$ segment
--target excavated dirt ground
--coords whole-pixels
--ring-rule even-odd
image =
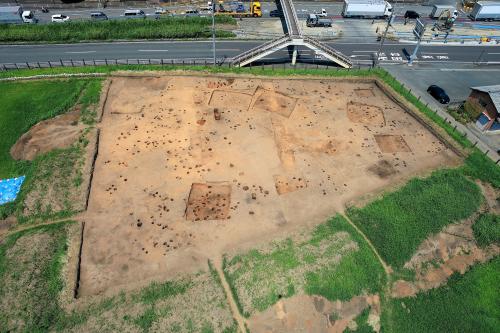
[[[66,148],[73,144],[82,133],[85,126],[78,122],[81,113],[78,108],[75,110],[39,123],[32,127],[29,131],[22,135],[16,143],[12,147],[10,152],[12,157],[16,160],[33,160],[37,155],[48,152],[57,148]]]
[[[84,217],[86,222],[81,265],[80,295],[93,295],[136,286],[152,280],[195,271],[206,264],[207,259],[235,249],[246,249],[303,226],[321,223],[350,200],[401,182],[416,174],[457,162],[457,157],[434,136],[371,83],[352,83],[337,81],[166,76],[157,78],[113,78],[101,125],[101,132],[88,209]]]

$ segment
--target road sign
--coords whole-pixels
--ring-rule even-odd
[[[419,39],[421,39],[424,34],[425,30],[425,26],[423,22],[418,19],[416,21],[415,29],[414,27],[413,34]]]

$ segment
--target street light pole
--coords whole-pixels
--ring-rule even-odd
[[[215,0],[212,0],[212,39],[213,57],[213,64],[215,67],[216,61],[216,52],[215,33]]]
[[[376,55],[375,63],[377,64],[379,60],[380,54],[382,50],[386,37],[389,27],[392,23],[393,19],[393,14],[391,11],[391,14],[388,19],[386,27],[383,35],[381,39],[380,45],[378,51]]]

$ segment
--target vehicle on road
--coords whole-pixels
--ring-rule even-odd
[[[271,10],[270,13],[270,17],[280,17],[282,16],[282,12],[280,10],[276,9],[275,10]]]
[[[184,12],[184,16],[189,17],[193,17],[200,16],[200,12],[198,10],[194,9],[189,9]]]
[[[316,12],[312,14],[314,14],[319,17],[326,17],[328,16],[327,12],[325,8],[323,8],[322,7],[321,12]]]
[[[60,14],[56,14],[51,16],[51,22],[56,23],[62,23],[66,22],[70,20],[70,17],[66,15]]]
[[[215,15],[226,15],[234,17],[262,17],[261,5],[259,1],[251,1],[248,10],[242,2],[232,3],[227,9],[224,5],[222,1],[219,1],[219,5],[215,9]]]
[[[331,27],[332,25],[332,20],[328,18],[320,17],[319,17],[315,14],[309,14],[306,23],[307,27]]]
[[[452,13],[456,10],[455,6],[451,5],[433,5],[433,8],[429,16],[430,18],[434,19],[438,19],[441,15],[443,12],[448,11]]]
[[[34,15],[33,11],[23,11],[22,6],[9,6],[5,7],[0,7],[0,24],[5,23],[13,24],[32,23],[37,23],[38,19]]]
[[[92,12],[90,15],[91,19],[94,20],[108,20],[108,18],[106,14],[102,12]]]
[[[146,17],[146,15],[144,11],[143,10],[133,9],[129,9],[124,12],[123,16],[128,19],[140,18],[145,19]]]
[[[407,19],[416,19],[420,18],[420,15],[415,11],[411,10],[407,10],[404,15],[404,18]]]
[[[342,11],[342,16],[348,18],[384,18],[390,16],[392,12],[392,5],[386,1],[382,0],[344,0],[344,3]]]
[[[442,104],[447,104],[450,102],[450,98],[449,97],[446,93],[445,90],[440,87],[436,85],[432,85],[428,87],[427,92],[438,101]]]
[[[469,16],[472,20],[477,21],[493,21],[500,20],[500,2],[477,2],[474,6]]]

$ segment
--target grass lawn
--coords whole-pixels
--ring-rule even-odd
[[[72,42],[92,40],[135,39],[203,38],[211,37],[211,17],[166,17],[158,20],[111,20],[99,22],[87,21],[71,21],[63,24],[15,25],[0,25],[0,42],[34,42],[38,41],[61,42]],[[234,18],[217,16],[216,24],[236,25]],[[233,37],[234,33],[218,29],[216,33],[218,37]]]
[[[496,244],[500,245],[500,216],[493,214],[483,214],[478,218],[472,226],[474,237],[480,247],[485,247],[491,244]]]
[[[361,208],[352,207],[348,210],[348,214],[353,222],[359,227],[375,246],[384,260],[395,268],[402,268],[405,262],[409,260],[421,242],[431,234],[439,232],[444,226],[468,217],[478,209],[483,199],[479,187],[456,170],[441,170],[424,179],[415,178],[411,180],[402,188],[394,192],[386,194],[381,198]]]
[[[278,301],[279,297],[289,297],[302,292],[314,295],[321,295],[330,300],[346,300],[363,293],[373,293],[380,292],[385,282],[385,274],[382,267],[373,253],[364,240],[342,216],[337,216],[317,227],[312,233],[298,235],[269,245],[266,249],[252,250],[246,253],[229,258],[225,258],[224,265],[224,272],[236,298],[241,312],[247,317],[258,311],[263,311]]]
[[[384,314],[382,321],[383,332],[392,332],[396,333],[405,332],[421,333],[462,332],[477,332],[486,333],[499,331],[500,323],[500,257],[496,257],[489,262],[476,265],[463,275],[455,274],[450,278],[446,286],[420,293],[416,297],[388,300],[384,307],[391,307]]]
[[[37,189],[42,199],[44,193],[51,190],[55,197],[59,212],[54,211],[54,207],[41,205],[30,208],[30,214],[39,217],[57,216],[62,217],[70,215],[72,211],[72,200],[68,199],[70,192],[81,184],[81,172],[83,153],[87,142],[84,138],[67,149],[58,149],[39,155],[32,161],[15,161],[10,154],[10,149],[21,136],[37,123],[68,111],[78,101],[82,104],[81,119],[85,124],[93,124],[96,114],[94,106],[99,100],[101,85],[101,79],[78,80],[73,78],[69,80],[16,82],[0,82],[0,88],[2,100],[0,107],[0,179],[26,175],[25,181],[15,202],[5,204],[0,206],[0,219],[15,213],[20,221],[25,212],[24,200],[30,191]]]

